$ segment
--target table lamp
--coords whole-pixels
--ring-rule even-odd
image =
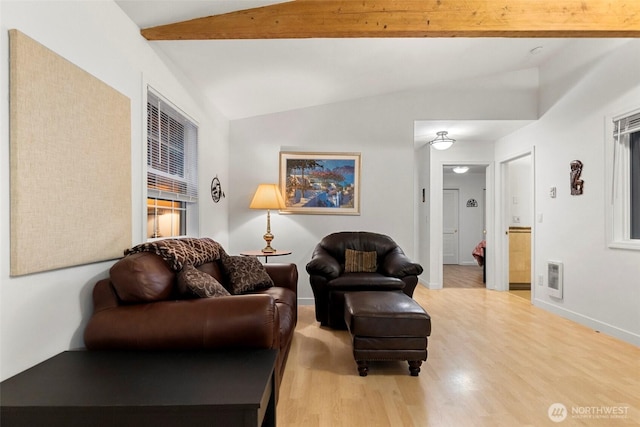
[[[270,245],[274,237],[270,229],[270,209],[280,209],[285,207],[285,203],[278,187],[276,184],[260,184],[257,189],[250,204],[251,209],[267,209],[267,230],[263,237],[267,244],[266,247],[261,250],[264,253],[273,253],[277,251]]]

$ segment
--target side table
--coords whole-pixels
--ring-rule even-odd
[[[265,257],[265,263],[268,263],[268,258],[271,257],[289,255],[293,252],[290,250],[278,250],[272,253],[265,253],[260,250],[250,250],[248,251],[244,251],[240,252],[240,255],[247,256]]]
[[[179,426],[202,427],[214,425],[253,426],[275,426],[276,418],[274,367],[278,351],[267,349],[186,351],[66,351],[1,383],[0,424],[4,427],[23,427],[44,426],[51,427],[86,426],[102,427]]]

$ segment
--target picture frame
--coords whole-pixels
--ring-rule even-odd
[[[299,214],[354,215],[360,215],[360,185],[361,153],[294,152],[285,151],[280,153],[279,164],[279,183],[282,195],[285,201],[285,207],[279,212]]]

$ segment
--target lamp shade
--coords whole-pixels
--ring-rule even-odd
[[[277,184],[259,184],[259,185],[250,204],[250,209],[281,209],[285,207],[285,203]]]

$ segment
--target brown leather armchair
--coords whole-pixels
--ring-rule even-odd
[[[340,232],[331,234],[325,237],[316,245],[310,262],[305,267],[310,276],[310,283],[314,294],[316,319],[323,326],[328,326],[335,329],[346,329],[344,318],[344,296],[345,292],[401,290],[411,298],[418,281],[418,277],[423,271],[422,266],[411,261],[391,238],[385,235],[362,231],[360,232]],[[348,266],[346,256],[348,250],[364,253],[375,252],[375,261],[369,271],[356,271]]]

